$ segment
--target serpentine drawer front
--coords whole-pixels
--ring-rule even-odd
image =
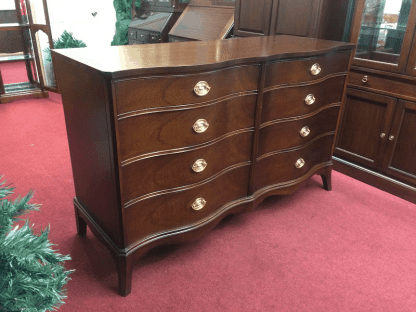
[[[200,42],[188,42],[148,45],[109,47],[99,51],[91,48],[52,51],[54,67],[63,101],[76,193],[74,201],[78,235],[85,235],[87,226],[108,247],[117,265],[120,295],[126,295],[130,292],[133,261],[155,246],[162,244],[184,242],[198,237],[213,227],[226,215],[252,210],[268,195],[287,194],[300,188],[303,182],[315,174],[321,175],[325,189],[331,190],[332,149],[351,51],[355,45],[316,39],[286,36],[274,36]]]

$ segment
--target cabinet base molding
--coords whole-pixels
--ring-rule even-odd
[[[416,188],[404,183],[384,175],[347,161],[337,157],[333,156],[332,158],[333,162],[333,169],[339,172],[365,183],[372,186],[391,194],[413,203],[416,204]]]

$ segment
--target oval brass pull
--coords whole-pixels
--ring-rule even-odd
[[[385,133],[381,133],[380,136],[382,138],[386,137],[385,136]]]
[[[207,82],[203,81],[200,81],[195,85],[194,90],[195,94],[199,96],[203,96],[207,95],[211,88]]]
[[[315,101],[316,99],[314,95],[312,94],[310,94],[306,96],[305,100],[304,100],[306,105],[312,105]]]
[[[195,172],[201,172],[206,168],[207,164],[207,162],[203,159],[199,159],[193,164],[192,169]]]
[[[389,138],[390,141],[394,140],[394,136],[392,135],[390,135]]]
[[[303,137],[305,137],[309,135],[310,134],[310,130],[308,126],[303,127],[300,131],[300,135]]]
[[[315,63],[310,69],[311,74],[315,76],[319,74],[321,72],[321,68],[319,64],[317,63]]]
[[[295,167],[299,169],[303,167],[305,164],[305,160],[303,158],[299,158],[295,163]]]
[[[196,210],[196,211],[200,210],[206,205],[206,201],[205,199],[201,197],[202,198],[197,198],[192,205],[192,209]]]
[[[364,77],[363,75],[362,82],[365,83],[368,81],[368,77],[366,74]]]
[[[208,128],[209,126],[208,122],[204,119],[199,119],[194,123],[193,128],[193,130],[197,133],[201,133],[205,132]]]

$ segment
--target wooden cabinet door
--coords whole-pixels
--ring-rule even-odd
[[[288,35],[292,35],[308,37],[317,37],[318,33],[318,24],[322,7],[322,0],[279,0],[273,7],[272,23],[271,28],[271,35],[279,35],[283,34]]]
[[[373,93],[347,88],[347,94],[336,146],[334,154],[352,162],[373,168],[380,168],[383,153],[386,143],[396,102],[395,98],[380,95]]]
[[[267,36],[270,35],[270,30],[272,11],[273,2],[279,2],[276,0],[258,0],[254,1],[250,0],[236,0],[235,6],[234,29],[234,34],[237,36],[256,36],[263,35]]]
[[[399,100],[395,113],[390,133],[388,138],[385,155],[383,161],[383,169],[387,174],[409,183],[416,185],[416,103],[407,101]]]

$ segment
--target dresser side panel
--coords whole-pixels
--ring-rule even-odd
[[[76,197],[86,211],[94,221],[117,246],[122,246],[122,238],[120,226],[120,209],[117,198],[118,197],[117,168],[115,168],[116,157],[114,141],[112,104],[111,87],[107,80],[91,70],[87,70],[78,66],[72,61],[53,53],[53,62],[59,89],[61,93],[64,109],[66,126],[74,179]]]

